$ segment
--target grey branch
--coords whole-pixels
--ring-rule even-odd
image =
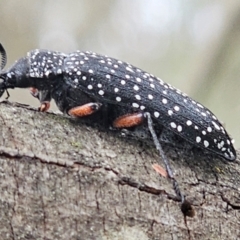
[[[82,124],[74,124],[65,116],[52,113],[40,113],[31,108],[11,103],[1,103],[0,108],[1,133],[0,138],[0,193],[1,198],[0,207],[0,239],[140,239],[236,239],[240,238],[239,226],[240,222],[240,170],[239,161],[232,163],[226,163],[220,160],[196,159],[193,154],[185,157],[178,154],[170,160],[174,172],[188,200],[192,202],[196,212],[196,217],[184,219],[180,209],[180,204],[175,198],[171,183],[168,179],[159,176],[152,168],[152,164],[159,163],[159,156],[154,148],[134,140],[121,139],[110,132],[106,133]],[[174,149],[170,149],[172,157],[175,153]]]

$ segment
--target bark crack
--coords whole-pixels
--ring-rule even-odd
[[[0,146],[0,155],[6,157],[16,159],[29,158],[38,160],[42,162],[42,163],[53,164],[62,167],[70,167],[75,168],[79,166],[83,166],[92,170],[101,169],[108,171],[110,171],[115,174],[118,178],[118,183],[121,185],[127,185],[131,187],[136,188],[140,191],[141,191],[155,195],[159,195],[162,194],[166,195],[168,199],[175,200],[173,201],[179,202],[179,199],[174,195],[168,193],[164,190],[159,189],[152,187],[149,186],[143,183],[137,181],[131,178],[123,176],[120,176],[119,172],[112,168],[99,166],[90,166],[83,163],[77,163],[71,160],[61,159],[54,159],[42,154],[37,155],[29,152],[27,153],[21,153],[21,151],[16,150],[3,147]]]

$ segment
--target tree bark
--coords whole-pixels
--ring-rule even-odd
[[[238,160],[232,163],[226,163],[220,160],[209,160],[198,158],[192,154],[187,156],[178,155],[170,161],[181,188],[192,203],[196,213],[195,217],[185,219],[180,209],[180,204],[175,198],[171,183],[165,178],[159,176],[152,168],[152,163],[159,163],[159,157],[154,148],[137,141],[117,137],[115,133],[99,131],[84,124],[75,124],[66,117],[55,113],[41,113],[32,108],[11,103],[3,102],[0,106],[0,127],[1,131],[0,140],[0,239],[112,239],[202,239],[240,239],[239,227],[240,221],[240,166]],[[174,155],[174,148],[170,155]]]

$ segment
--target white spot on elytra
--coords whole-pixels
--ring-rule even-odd
[[[87,78],[86,76],[83,76],[82,79],[83,80],[85,81]]]
[[[218,126],[213,120],[212,123],[217,130],[220,130],[219,124]]]
[[[126,66],[126,70],[132,72],[134,72],[131,68],[127,67]]]
[[[177,127],[178,132],[181,132],[182,131],[182,127],[183,126],[179,125]]]
[[[207,148],[209,146],[209,142],[206,140],[204,140],[204,146]]]
[[[163,98],[162,101],[163,104],[167,104],[168,100],[167,102],[167,99]]]
[[[140,77],[139,79],[137,76],[136,80],[137,82],[141,82],[142,81]]]
[[[208,127],[207,130],[208,132],[212,132],[212,128],[210,127]]]
[[[116,97],[116,101],[120,102],[121,101],[121,97],[117,96],[119,97]]]
[[[173,113],[173,111],[172,110],[168,110],[168,115],[170,115],[170,117]]]
[[[49,76],[50,72],[51,71],[46,71],[45,74],[47,76]]]
[[[120,91],[119,90],[118,88],[114,88],[114,92],[116,93]]]
[[[90,90],[94,88],[93,87],[92,85],[88,85],[88,89]]]
[[[77,75],[81,75],[81,71],[77,71]]]
[[[201,142],[201,137],[197,136],[196,139],[197,144],[198,143]]]
[[[121,80],[121,84],[124,85],[126,84],[126,81],[125,80]]]
[[[150,86],[150,87],[155,88],[155,85],[151,83]]]
[[[106,76],[107,79],[110,79],[111,77],[108,73]]]
[[[153,98],[154,97],[150,94],[149,93],[148,97],[151,101]]]
[[[89,73],[91,73],[92,75],[93,71],[92,69],[91,69],[89,69]]]
[[[97,84],[98,88],[101,88],[102,86],[103,85],[99,83]]]
[[[140,108],[142,110],[146,109],[145,108],[145,106],[141,105]]]
[[[133,89],[136,91],[140,90],[139,89],[139,86],[138,85],[134,85]]]
[[[157,119],[160,115],[159,112],[156,112],[155,110],[154,115]]]
[[[218,148],[221,149],[224,145],[224,141],[220,141],[222,142],[218,143]]]
[[[191,120],[187,120],[186,124],[189,126],[193,125],[192,124],[192,121]]]
[[[102,90],[101,89],[98,93],[100,94],[98,95],[104,95],[104,91]]]
[[[137,103],[132,103],[132,106],[135,108],[139,108],[139,104]]]
[[[174,110],[177,111],[181,110],[180,109],[179,106],[174,106]]]
[[[221,127],[222,133],[225,134],[226,134],[226,133],[223,127]]]
[[[135,97],[137,100],[141,100],[141,96],[139,95],[135,95]]]
[[[176,128],[177,127],[176,123],[172,122],[171,121],[170,125],[172,128]]]
[[[206,135],[206,131],[203,130],[202,133],[204,135]]]

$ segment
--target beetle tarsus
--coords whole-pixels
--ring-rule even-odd
[[[50,107],[50,102],[45,101],[47,102],[42,102],[39,108],[37,109],[41,112],[47,112]]]

